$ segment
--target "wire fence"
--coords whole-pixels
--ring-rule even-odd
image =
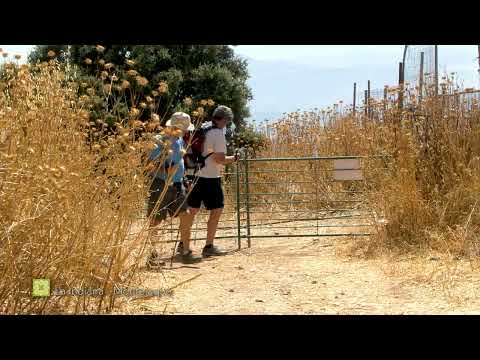
[[[353,111],[359,114],[363,113],[370,118],[382,121],[385,110],[395,107],[412,109],[417,107],[420,102],[430,96],[445,96],[444,103],[455,102],[463,105],[465,110],[477,108],[480,101],[480,91],[473,89],[463,89],[456,83],[454,89],[450,84],[455,82],[453,78],[446,75],[439,78],[437,53],[435,45],[409,45],[405,47],[403,58],[399,68],[398,83],[394,85],[386,85],[380,88],[369,81],[365,83],[354,83],[353,96],[350,101],[344,101],[327,108],[328,120],[342,116]],[[273,141],[278,134],[278,128],[265,123],[254,129]],[[278,125],[290,121],[297,116],[301,122],[301,115],[295,114],[285,114],[274,122]],[[321,123],[323,117],[319,111],[311,118],[319,118]],[[449,90],[444,91],[444,84]],[[309,112],[303,114],[308,117]]]
[[[406,49],[404,64],[404,80],[406,89],[414,89],[420,86],[420,82],[422,79],[424,89],[427,88],[435,83],[435,45],[409,45]],[[421,62],[422,54],[423,52],[423,65]],[[423,66],[423,72],[421,71]]]

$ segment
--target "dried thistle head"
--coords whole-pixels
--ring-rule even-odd
[[[133,129],[138,129],[143,127],[144,126],[143,122],[139,120],[136,120],[132,122],[131,125]]]
[[[140,112],[136,107],[132,107],[130,110],[129,115],[132,117],[138,117],[140,113]]]
[[[168,90],[168,85],[167,83],[162,81],[159,85],[158,90],[159,93],[162,94],[166,93]]]
[[[138,72],[136,70],[130,69],[132,70],[128,70],[127,73],[128,76],[134,77],[138,75]]]
[[[140,76],[138,76],[135,78],[138,85],[143,87],[147,85],[148,84],[148,80],[144,77]]]
[[[110,94],[112,90],[112,86],[109,84],[105,84],[103,87],[104,92],[108,94]]]

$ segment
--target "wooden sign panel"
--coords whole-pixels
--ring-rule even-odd
[[[363,173],[360,167],[360,159],[339,159],[334,161],[334,165],[333,178],[335,181],[358,180],[363,180]]]

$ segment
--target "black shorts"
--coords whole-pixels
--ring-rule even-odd
[[[168,188],[163,198],[157,206],[159,198],[163,191],[166,183],[161,179],[155,178],[150,188],[150,196],[148,200],[147,218],[151,215],[152,211],[156,208],[155,214],[152,216],[157,220],[161,221],[165,220],[169,216],[177,215],[187,210],[186,192],[183,184],[179,183],[171,184]]]
[[[199,177],[198,180],[192,190],[187,199],[188,206],[192,208],[200,208],[202,203],[203,203],[206,209],[209,210],[224,208],[224,196],[221,184],[221,178],[205,178]]]

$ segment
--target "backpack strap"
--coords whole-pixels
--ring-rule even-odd
[[[194,175],[196,175],[196,173],[204,167],[205,167],[205,162],[210,156],[214,154],[214,152],[212,152],[210,153],[204,157],[202,156],[203,160],[202,158],[203,166],[200,167],[198,166],[194,168]]]

